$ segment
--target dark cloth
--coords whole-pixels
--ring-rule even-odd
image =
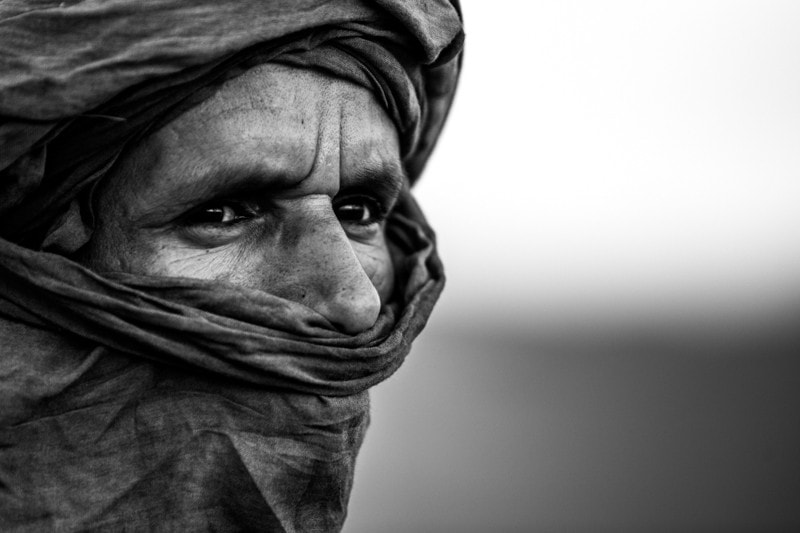
[[[428,317],[445,280],[431,231],[406,189],[386,228],[396,250],[402,286],[371,329],[353,337],[338,332],[310,308],[262,292],[219,282],[93,273],[68,258],[91,238],[91,190],[127,147],[211,95],[222,82],[265,60],[316,69],[370,88],[384,106],[400,133],[403,161],[411,182],[418,177],[441,129],[455,89],[463,35],[457,6],[445,1],[152,1],[61,2],[11,0],[0,4],[0,466],[0,530],[176,530],[336,531],[341,528],[352,483],[354,461],[368,422],[368,389],[397,370]]]

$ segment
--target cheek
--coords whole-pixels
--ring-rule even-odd
[[[98,272],[135,272],[135,264],[138,263],[137,256],[131,245],[132,240],[130,235],[124,231],[115,223],[98,225],[86,246],[81,250],[76,258],[77,261]]]
[[[352,242],[353,248],[365,272],[378,292],[382,303],[387,303],[393,293],[395,276],[394,266],[385,236],[381,235],[381,237],[374,242],[368,243]]]
[[[235,246],[228,246],[211,249],[199,249],[173,242],[157,242],[141,250],[141,254],[138,258],[139,271],[151,275],[178,277],[185,277],[199,279],[229,279],[241,264],[240,253]]]
[[[207,249],[188,246],[178,238],[142,231],[125,231],[113,224],[94,236],[90,252],[83,262],[97,271],[121,271],[138,274],[203,279],[218,279],[267,291],[283,297],[296,298],[302,273],[299,264],[314,263],[315,272],[319,269],[318,260],[337,243],[325,243],[324,239],[317,243],[297,242],[290,238],[276,239],[259,234],[257,238],[242,239],[228,245]],[[386,237],[382,233],[367,242],[343,239],[339,245],[352,247],[360,266],[376,290],[382,303],[388,302],[393,292],[395,277],[394,267]],[[314,244],[319,246],[312,252],[308,249]]]
[[[227,278],[239,255],[235,247],[229,246],[212,249],[200,249],[188,246],[178,239],[152,232],[126,230],[113,225],[96,232],[79,261],[96,271],[103,272],[123,272],[142,275],[210,279]]]

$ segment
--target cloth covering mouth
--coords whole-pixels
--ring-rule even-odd
[[[399,265],[402,284],[393,301],[383,306],[375,326],[355,336],[338,332],[325,318],[304,305],[226,282],[123,274],[97,274],[60,255],[34,251],[0,240],[0,318],[89,340],[114,351],[159,362],[213,372],[216,376],[296,392],[330,395],[348,395],[362,392],[390,376],[403,362],[412,341],[422,329],[445,282],[441,263],[435,254],[433,236],[412,198],[406,192],[388,221],[387,236],[404,254]],[[5,352],[0,364],[10,365],[16,354]],[[21,360],[13,366],[26,367]],[[17,354],[22,360],[30,355]]]
[[[90,1],[16,0],[0,4],[0,275],[0,529],[32,531],[185,530],[334,531],[342,528],[357,454],[368,423],[368,389],[396,372],[428,318],[445,280],[432,232],[406,187],[387,224],[387,234],[399,253],[400,286],[371,329],[353,337],[339,332],[311,309],[262,292],[219,282],[92,272],[68,258],[92,237],[91,191],[127,147],[213,94],[219,84],[258,63],[273,62],[319,70],[371,89],[396,126],[410,186],[419,176],[444,124],[455,91],[463,34],[457,0],[216,0]]]

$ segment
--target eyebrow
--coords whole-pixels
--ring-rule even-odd
[[[362,188],[374,191],[379,196],[387,200],[387,209],[391,208],[398,197],[403,188],[408,182],[408,177],[406,171],[399,162],[397,163],[390,163],[380,167],[371,167],[361,168],[353,172],[352,179],[343,179],[341,184],[340,191],[352,188]]]
[[[262,170],[235,165],[225,165],[215,168],[193,168],[190,164],[186,172],[194,177],[191,182],[182,186],[181,205],[176,211],[184,211],[188,206],[197,205],[222,197],[266,193],[282,189],[281,171],[276,171],[271,179],[265,181],[265,176],[271,174]],[[387,212],[391,210],[408,180],[405,170],[399,161],[383,161],[371,164],[367,163],[362,167],[340,176],[339,193],[360,190],[373,194],[380,200]]]
[[[281,173],[277,172],[273,175],[268,171],[236,165],[224,165],[216,167],[198,169],[188,168],[188,173],[193,179],[188,183],[183,185],[185,197],[191,202],[201,202],[226,196],[256,193],[272,190],[278,190],[282,187],[280,178]]]

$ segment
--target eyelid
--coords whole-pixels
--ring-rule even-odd
[[[232,231],[236,227],[253,220],[261,216],[261,210],[259,206],[253,202],[245,201],[237,199],[221,199],[206,202],[187,211],[175,219],[174,224],[187,230],[194,228],[204,228],[203,231]],[[226,222],[218,221],[202,220],[203,215],[207,210],[224,208],[226,207],[232,208],[236,214],[235,218]],[[238,216],[243,212],[243,216]]]
[[[345,194],[336,196],[333,203],[334,209],[352,202],[355,200],[367,200],[375,206],[377,212],[373,213],[373,217],[377,223],[385,220],[388,216],[390,209],[387,209],[383,201],[372,194],[361,191],[347,191]],[[362,223],[366,225],[374,222]]]
[[[345,198],[364,197],[372,200],[379,206],[384,214],[388,214],[399,197],[399,191],[396,195],[392,192],[390,187],[377,187],[373,186],[369,183],[365,184],[357,183],[352,185],[343,187],[334,198],[334,204],[338,203]]]

